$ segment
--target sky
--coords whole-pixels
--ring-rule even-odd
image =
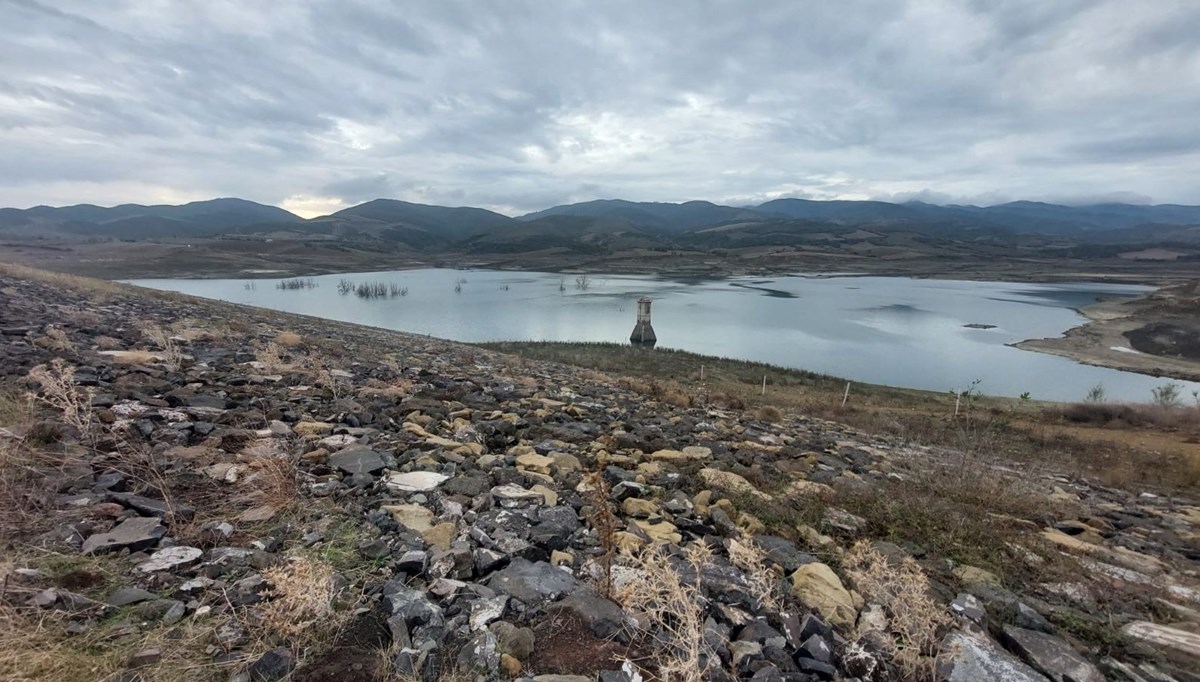
[[[845,0],[827,2],[784,0],[505,0],[309,0],[281,2],[250,0],[0,0],[0,206],[182,202],[224,196],[247,198],[313,217],[379,197],[445,205],[479,205],[511,215],[599,197],[661,202],[702,199],[743,206],[783,197],[991,204],[1020,199],[1081,203],[1104,201],[1200,204],[1200,3],[1193,0]]]

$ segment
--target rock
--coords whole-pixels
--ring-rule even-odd
[[[1142,641],[1157,647],[1167,648],[1200,659],[1200,634],[1190,632],[1176,628],[1159,625],[1144,621],[1136,621],[1125,625],[1122,629],[1122,633],[1129,637]]]
[[[284,647],[280,647],[267,652],[248,667],[247,671],[251,682],[272,682],[284,679],[290,674],[296,664],[291,651]]]
[[[682,542],[682,536],[674,525],[668,522],[664,521],[657,523],[641,520],[634,520],[633,524],[647,535],[652,542],[659,543],[677,544]]]
[[[434,490],[451,477],[429,471],[416,471],[404,473],[394,473],[389,475],[386,481],[386,487],[394,492],[426,492]]]
[[[770,496],[760,491],[742,476],[731,472],[713,468],[704,468],[699,471],[700,477],[707,485],[733,493],[753,495],[764,499],[770,499]]]
[[[472,631],[480,630],[486,627],[491,623],[502,618],[508,601],[508,596],[501,595],[488,599],[480,599],[472,604],[469,625]]]
[[[698,446],[689,446],[682,449],[682,451],[666,449],[656,451],[649,455],[650,460],[663,461],[688,461],[703,460],[711,458],[712,452],[710,448]]]
[[[369,474],[382,470],[386,465],[382,455],[375,451],[365,447],[355,447],[351,446],[329,456],[328,461],[330,465],[348,474]]]
[[[146,666],[156,664],[162,659],[162,650],[155,648],[150,648],[139,651],[131,657],[128,663],[128,667],[133,668],[137,668]]]
[[[627,630],[632,625],[632,619],[614,602],[598,595],[589,588],[580,588],[551,608],[556,611],[567,612],[572,614],[587,626],[596,637],[604,639],[614,638]]]
[[[658,514],[658,507],[654,502],[633,497],[625,498],[621,505],[622,512],[628,516],[639,518],[648,518]]]
[[[498,621],[491,624],[489,628],[497,638],[499,650],[503,653],[511,656],[519,661],[526,661],[532,656],[535,644],[535,637],[533,631],[528,628],[519,628],[506,621]]]
[[[457,534],[457,526],[451,522],[444,522],[436,525],[422,532],[422,539],[428,544],[442,550],[449,550],[451,545]]]
[[[390,514],[397,523],[419,533],[429,530],[432,526],[433,512],[422,505],[416,504],[402,504],[400,505],[385,505],[380,508]]]
[[[94,534],[86,539],[82,547],[83,554],[114,551],[124,549],[139,551],[153,546],[165,535],[166,529],[157,517],[136,517],[127,519],[107,533]]]
[[[514,678],[521,674],[522,665],[519,659],[507,653],[502,653],[500,659],[500,670],[507,678]]]
[[[825,618],[834,623],[848,627],[854,626],[857,616],[853,599],[834,572],[824,563],[810,563],[800,567],[791,575],[792,593],[806,605],[817,609]]]
[[[948,682],[1046,682],[1046,678],[1006,651],[985,635],[956,629],[943,637],[937,666],[938,674]]]
[[[501,506],[510,508],[524,506],[530,503],[541,504],[545,502],[544,496],[538,492],[524,489],[512,483],[492,488],[491,493]]]
[[[968,565],[960,565],[953,570],[953,575],[961,581],[963,585],[967,587],[978,586],[1001,586],[999,578],[989,571],[976,567]]]
[[[471,671],[490,672],[499,668],[501,653],[498,648],[498,640],[492,632],[485,630],[476,634],[460,649],[457,659],[457,668],[462,671]]]
[[[493,574],[487,583],[488,587],[519,600],[531,606],[538,605],[546,601],[554,601],[574,590],[578,583],[571,574],[553,567],[547,562],[531,562],[522,558],[516,558],[505,568]]]
[[[118,607],[125,606],[157,598],[154,594],[140,588],[129,586],[124,586],[118,588],[107,597],[105,602],[111,606]]]
[[[203,550],[194,547],[182,546],[176,546],[159,550],[150,556],[149,560],[137,565],[136,570],[145,573],[158,571],[169,570],[196,562],[203,554]]]
[[[555,463],[554,457],[540,455],[533,453],[526,453],[518,456],[515,461],[517,466],[524,469],[547,475],[551,475],[551,468]]]
[[[279,510],[273,505],[266,504],[246,510],[238,516],[238,521],[245,523],[259,523],[269,521],[275,517]]]
[[[1075,651],[1070,645],[1053,635],[1006,625],[1003,631],[1005,641],[1011,651],[1015,652],[1025,661],[1055,682],[1104,682],[1104,675],[1094,666]]]

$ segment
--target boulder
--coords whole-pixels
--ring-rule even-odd
[[[487,583],[488,587],[519,600],[529,605],[537,605],[544,602],[557,600],[575,589],[578,583],[570,573],[553,567],[548,562],[532,562],[522,558],[515,558],[508,566],[492,575]]]
[[[857,616],[853,598],[830,567],[822,563],[811,563],[800,566],[791,576],[792,594],[808,606],[815,608],[830,622],[848,627],[854,626]]]
[[[1009,649],[1015,652],[1025,661],[1055,682],[1104,682],[1104,675],[1093,665],[1077,653],[1071,646],[1061,639],[1046,633],[1006,625],[1003,631],[1004,639]]]
[[[939,676],[947,682],[1047,682],[1045,677],[1006,651],[984,634],[956,630],[949,633],[943,638],[937,668]]]

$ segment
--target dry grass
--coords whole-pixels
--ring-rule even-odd
[[[48,327],[43,335],[34,339],[34,344],[47,350],[62,352],[69,352],[75,350],[75,346],[67,334],[63,329],[56,327]]]
[[[644,551],[623,554],[621,563],[635,571],[636,576],[618,589],[617,600],[632,612],[637,612],[651,633],[656,652],[654,664],[657,677],[665,682],[700,682],[711,665],[719,665],[717,657],[703,637],[706,605],[701,586],[701,571],[712,559],[711,549],[698,541],[687,546],[683,558],[688,575],[685,580],[661,545]]]
[[[928,579],[918,564],[909,557],[890,561],[866,542],[858,542],[843,557],[842,566],[858,590],[867,599],[883,607],[889,619],[889,633],[874,633],[883,635],[881,643],[890,648],[888,652],[907,680],[934,680],[937,649],[942,633],[953,624],[945,610],[932,595]],[[860,637],[870,633],[859,632]]]
[[[302,660],[329,646],[354,616],[355,604],[337,604],[342,592],[332,564],[313,557],[294,557],[285,563],[265,570],[261,573],[269,585],[268,600],[247,614],[248,630],[261,632],[263,650],[286,644]]]
[[[11,391],[0,390],[0,427],[6,427],[10,428],[26,425],[33,416],[33,409],[29,396],[21,395]]]
[[[254,495],[259,504],[267,504],[282,512],[296,509],[299,505],[302,492],[302,482],[296,459],[282,450],[274,441],[266,440],[254,443],[243,449],[242,454],[245,458],[249,459],[254,470],[251,479],[254,484]]]
[[[290,369],[290,365],[284,360],[284,354],[281,346],[273,341],[269,341],[256,351],[255,359],[259,364],[262,370],[274,374],[278,374]]]
[[[303,343],[302,337],[297,333],[290,331],[282,331],[277,334],[274,339],[274,342],[280,346],[286,348],[290,348],[298,346]]]
[[[761,608],[777,611],[781,608],[780,576],[773,571],[764,550],[752,539],[748,537],[742,540],[731,539],[727,542],[726,547],[731,562],[745,573],[750,591],[758,601]]]
[[[369,379],[365,384],[357,389],[357,393],[362,396],[374,396],[383,397],[402,398],[410,396],[413,390],[414,384],[411,380],[403,379],[396,379],[390,382],[386,382],[376,379]]]
[[[96,300],[101,302],[109,300],[109,295],[129,293],[125,286],[114,282],[48,271],[10,263],[0,263],[0,273],[15,278],[33,280],[85,292],[93,296]]]
[[[780,422],[783,418],[783,413],[776,407],[768,405],[758,407],[755,413],[756,418],[761,421],[770,422]]]
[[[141,330],[144,337],[159,349],[159,358],[162,363],[172,368],[177,369],[182,365],[183,353],[168,331],[157,325],[145,325]]]
[[[77,429],[82,436],[90,436],[95,423],[91,405],[95,392],[91,387],[79,387],[74,383],[75,368],[61,359],[56,358],[47,364],[35,366],[29,373],[29,377],[40,385],[40,390],[36,395],[38,400],[56,410],[64,422]]]

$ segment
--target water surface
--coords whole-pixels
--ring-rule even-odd
[[[1093,283],[1041,284],[876,277],[755,277],[678,281],[647,276],[591,276],[586,288],[578,287],[575,277],[546,273],[475,270],[422,269],[314,277],[315,288],[278,289],[278,280],[135,280],[134,284],[234,302],[470,342],[524,340],[627,342],[634,325],[637,297],[653,298],[653,324],[661,347],[764,362],[841,376],[858,381],[941,391],[966,389],[976,379],[983,393],[1012,396],[1028,392],[1036,399],[1079,400],[1098,383],[1112,400],[1147,401],[1165,379],[1080,364],[1071,360],[1006,346],[1025,339],[1057,336],[1086,320],[1075,311],[1102,296],[1141,294],[1147,287]],[[338,293],[341,278],[355,283],[380,281],[407,288],[407,295],[372,300]],[[1179,382],[1186,396],[1200,384]],[[995,325],[988,329],[965,328],[966,324]]]

